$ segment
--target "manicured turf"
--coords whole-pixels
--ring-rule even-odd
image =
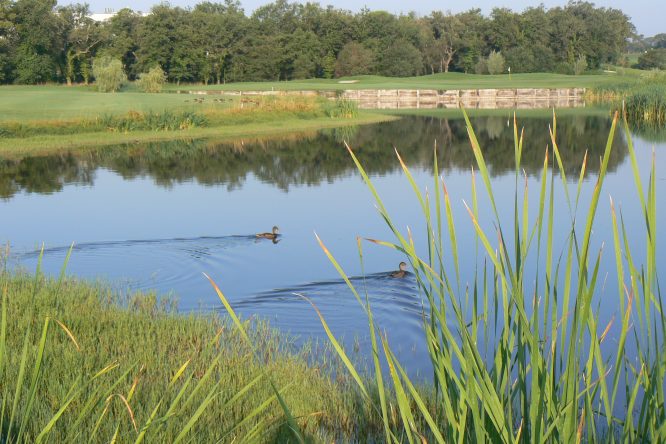
[[[619,71],[614,73],[605,73],[576,76],[546,73],[517,74],[511,75],[482,75],[458,73],[446,73],[424,76],[401,78],[396,78],[377,76],[358,76],[341,79],[316,79],[281,82],[256,82],[230,83],[223,85],[168,85],[168,90],[303,90],[383,89],[468,89],[491,88],[548,88],[571,87],[592,87],[620,81],[634,81],[639,77],[632,71],[623,73]],[[355,80],[355,83],[343,83]]]
[[[100,93],[89,87],[81,86],[71,87],[56,85],[47,86],[0,86],[0,121],[59,120],[90,118],[107,114],[122,114],[132,111],[144,112],[153,110],[160,111],[167,109],[200,109],[203,105],[192,101],[195,97],[191,95],[169,94],[151,94],[135,91],[125,91],[117,93]]]

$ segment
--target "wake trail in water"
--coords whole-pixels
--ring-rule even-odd
[[[187,238],[105,241],[74,244],[71,257],[67,268],[68,273],[87,278],[101,278],[130,290],[157,290],[161,292],[180,292],[188,289],[188,283],[202,279],[201,272],[208,270],[241,265],[243,258],[235,253],[240,249],[248,248],[263,241],[254,236],[240,235],[230,236],[206,236]],[[64,262],[70,249],[70,246],[57,246],[40,250],[12,253],[10,257],[10,265],[15,265],[28,270],[34,270],[41,255],[45,272],[56,273]]]

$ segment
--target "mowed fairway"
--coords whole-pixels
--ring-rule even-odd
[[[478,89],[501,88],[540,88],[593,87],[620,82],[634,82],[640,78],[634,70],[624,70],[623,73],[607,73],[575,76],[569,75],[546,73],[487,75],[468,74],[455,72],[404,78],[376,76],[357,76],[338,79],[315,79],[288,81],[228,83],[223,85],[168,85],[169,90],[230,90],[234,91],[263,90],[333,90],[356,89]]]
[[[93,87],[77,86],[72,87],[62,86],[1,86],[0,91],[0,121],[23,121],[46,120],[50,121],[93,118],[107,114],[124,114],[130,111],[145,112],[149,111],[180,110],[192,109],[201,110],[202,105],[193,102],[193,96],[189,95],[159,93],[155,95],[132,90],[115,93],[102,93],[94,91]],[[216,104],[218,108],[223,104]]]

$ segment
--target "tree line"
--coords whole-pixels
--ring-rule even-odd
[[[486,17],[478,8],[459,13],[435,11],[423,17],[414,13],[398,15],[365,9],[357,13],[313,3],[302,4],[276,0],[247,15],[236,0],[225,0],[221,3],[203,2],[186,9],[163,3],[153,7],[148,15],[123,8],[105,23],[92,20],[88,6],[79,4],[58,6],[56,0],[0,0],[0,82],[26,84],[50,82],[90,82],[93,60],[98,57],[110,57],[120,60],[128,78],[133,79],[159,65],[172,82],[222,83],[226,82],[338,77],[351,75],[374,74],[389,76],[410,76],[452,71],[488,73],[488,55],[501,54],[505,66],[513,72],[546,72],[573,73],[577,63],[593,69],[619,62],[635,29],[629,19],[620,9],[596,7],[593,3],[576,1],[565,6],[547,9],[542,5],[517,12],[504,8],[496,8]]]

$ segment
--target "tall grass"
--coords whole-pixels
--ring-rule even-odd
[[[398,155],[409,185],[420,205],[427,236],[427,251],[417,251],[411,232],[402,233],[394,223],[374,185],[351,149],[350,154],[373,196],[379,212],[396,239],[371,242],[400,251],[410,260],[421,293],[427,302],[423,325],[432,368],[432,396],[426,396],[408,376],[373,317],[369,299],[350,282],[342,267],[320,239],[321,246],[367,314],[375,372],[373,381],[364,380],[317,311],[328,337],[357,385],[360,393],[383,420],[385,442],[481,442],[524,443],[602,441],[613,442],[664,442],[666,438],[666,415],[664,399],[666,318],[659,286],[656,247],[657,230],[654,159],[645,189],[626,122],[625,127],[636,187],[645,222],[643,227],[627,227],[611,200],[611,214],[601,215],[598,210],[617,123],[617,113],[608,139],[594,190],[586,202],[582,188],[588,161],[583,162],[576,186],[570,186],[557,145],[557,122],[553,116],[550,149],[545,152],[538,188],[531,191],[522,179],[521,162],[524,140],[514,118],[515,185],[509,218],[503,218],[483,154],[467,115],[468,138],[477,163],[471,182],[471,202],[466,202],[467,220],[457,220],[452,209],[454,201],[438,171],[436,154],[432,192],[423,193]],[[615,290],[610,293],[602,288],[599,265],[604,252],[591,241],[595,220],[604,215],[612,220],[613,240],[611,254],[615,259]],[[459,249],[476,247],[457,243],[460,223],[474,226],[478,262],[471,282],[462,282]],[[640,264],[626,232],[644,231],[646,258]],[[595,304],[617,304],[618,318],[602,326]],[[492,221],[480,220],[479,191],[484,189],[491,208]],[[572,219],[567,227],[556,226],[554,212],[569,210]],[[602,352],[610,334],[617,340],[617,352],[609,354]],[[554,244],[554,231],[567,230],[568,238],[562,246]],[[565,195],[568,208],[555,207],[555,192]],[[528,193],[538,194],[538,206],[530,208]],[[484,352],[488,339],[494,341],[489,356]],[[378,395],[372,395],[370,387],[375,385]],[[359,240],[359,254],[363,259],[362,244]],[[575,219],[581,210],[585,218]]]
[[[628,95],[625,101],[625,108],[628,120],[635,123],[639,126],[650,126],[664,129],[666,126],[666,83],[662,84],[653,84],[647,85],[635,91]]]
[[[589,91],[587,98],[593,102],[610,102],[614,109],[626,112],[627,119],[632,129],[641,132],[646,130],[654,132],[663,132],[666,127],[666,74],[659,72],[644,74],[640,82],[623,82],[598,86]]]
[[[320,369],[307,367],[313,349],[299,352],[261,323],[238,320],[237,329],[216,315],[177,315],[153,295],[133,295],[123,298],[104,287],[79,282],[65,277],[64,270],[59,279],[45,278],[38,269],[35,276],[15,272],[0,271],[0,443],[45,442],[279,442],[354,440],[357,406],[354,393],[346,388],[342,377],[337,385]]]
[[[329,102],[326,112],[330,117],[353,118],[358,115],[358,103],[352,100],[340,97],[337,97],[334,102]]]

